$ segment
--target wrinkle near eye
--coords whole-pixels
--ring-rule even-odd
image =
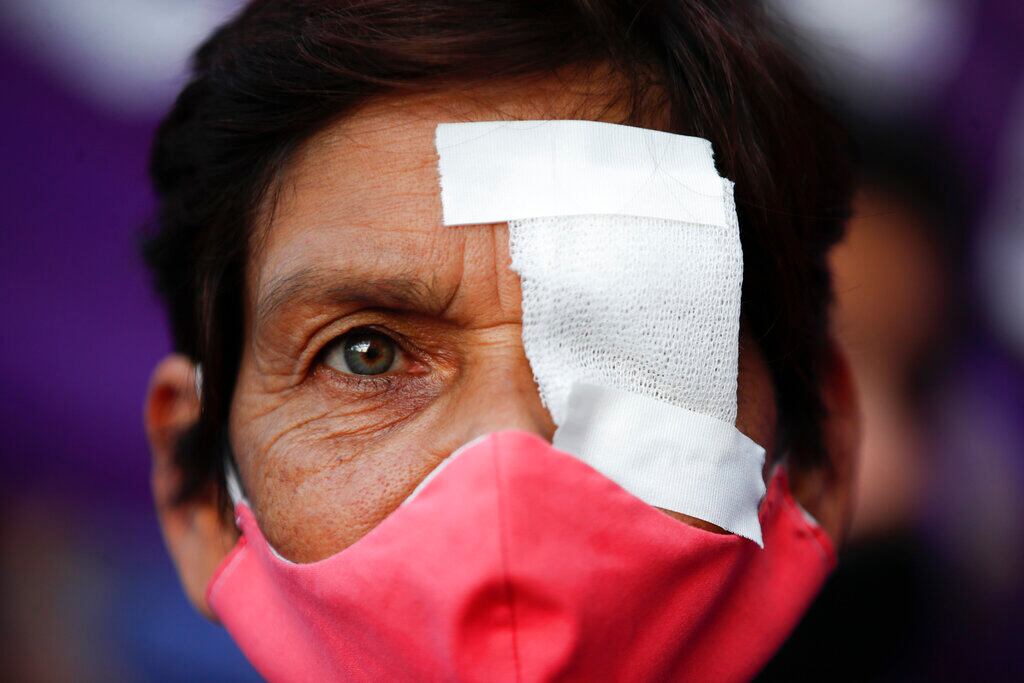
[[[521,284],[518,276],[511,268],[511,256],[509,250],[509,228],[507,224],[495,225],[492,231],[492,264],[493,280],[495,284],[495,296],[501,310],[506,312],[509,317],[521,318]]]
[[[521,319],[519,278],[511,269],[507,241],[507,227],[503,224],[463,226],[444,229],[458,234],[459,240],[459,254],[447,257],[452,260],[453,270],[446,274],[455,276],[457,290],[445,310],[446,317],[467,329],[476,329],[501,323],[517,322]]]
[[[318,405],[284,403],[250,421],[242,444],[248,453],[257,454],[255,458],[250,458],[251,474],[257,480],[267,476],[267,472],[281,469],[310,476],[352,460],[360,449],[401,425],[433,398],[432,393],[423,391],[396,398],[384,392],[375,398],[361,400],[329,399],[321,400]],[[329,458],[321,457],[326,451],[334,454]]]

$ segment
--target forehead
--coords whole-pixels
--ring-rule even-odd
[[[301,263],[314,267],[353,265],[335,262],[344,254],[348,263],[371,253],[380,259],[392,254],[403,262],[421,248],[420,241],[444,237],[440,224],[441,211],[432,133],[441,112],[423,106],[402,107],[390,102],[371,106],[326,128],[302,145],[290,161],[279,182],[269,221],[254,260],[255,285]],[[388,242],[393,249],[380,251],[381,242]]]
[[[312,268],[351,270],[372,266],[375,271],[408,270],[428,265],[436,271],[439,264],[430,257],[455,248],[465,232],[442,227],[434,132],[438,122],[547,118],[584,118],[609,121],[623,121],[623,109],[595,76],[564,74],[530,82],[452,92],[386,97],[371,101],[314,135],[297,150],[281,176],[249,267],[249,294],[259,293],[260,286],[301,265]]]

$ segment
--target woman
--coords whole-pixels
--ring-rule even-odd
[[[439,123],[569,119],[623,124],[710,140],[718,173],[734,182],[743,270],[735,428],[764,449],[764,485],[782,458],[796,499],[838,543],[847,519],[850,459],[857,433],[855,402],[844,363],[828,336],[829,285],[824,256],[839,236],[848,196],[840,136],[757,13],[744,2],[587,2],[266,0],[253,2],[198,49],[191,79],[157,134],[151,170],[159,200],[158,222],[146,254],[168,308],[176,352],[156,367],[145,407],[154,461],[153,485],[164,534],[187,593],[200,612],[224,621],[262,673],[275,678],[592,678],[591,665],[610,652],[603,677],[749,678],[792,626],[814,589],[779,598],[749,633],[740,614],[759,599],[756,584],[693,615],[681,606],[677,617],[628,601],[587,616],[574,608],[600,603],[584,591],[570,602],[547,582],[565,568],[545,554],[534,586],[560,608],[515,614],[516,579],[500,578],[504,598],[468,587],[442,563],[433,570],[438,583],[404,603],[417,557],[359,551],[393,537],[406,553],[419,553],[413,532],[435,533],[422,509],[464,495],[467,510],[478,493],[467,465],[453,466],[399,513],[395,511],[453,451],[481,436],[514,429],[516,436],[485,442],[496,464],[508,449],[527,454],[508,463],[552,463],[552,476],[605,492],[571,501],[580,519],[613,518],[618,505],[641,537],[652,527],[671,536],[688,524],[704,535],[676,539],[688,554],[707,543],[745,560],[732,565],[763,587],[777,579],[753,553],[760,550],[719,523],[677,510],[650,517],[589,470],[546,449],[557,428],[525,350],[520,279],[510,263],[508,223],[442,227],[438,191]],[[231,604],[213,605],[221,583],[229,583],[245,543],[266,553]],[[539,614],[540,651],[558,642],[558,656],[532,667],[525,614]],[[464,543],[424,536],[422,543],[460,567],[473,560]],[[653,640],[602,631],[620,618],[664,637]],[[430,601],[462,590],[469,597],[451,614]],[[456,522],[486,541],[487,518]],[[724,567],[700,574],[729,594]],[[676,577],[659,584],[658,595],[698,579]],[[566,563],[572,564],[575,531],[566,531]],[[237,520],[228,511],[227,484],[234,486]],[[352,573],[361,575],[363,595],[351,595]],[[361,623],[357,644],[345,624]]]

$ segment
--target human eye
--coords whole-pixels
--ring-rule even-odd
[[[406,361],[404,353],[398,343],[389,335],[376,329],[365,327],[357,327],[343,334],[328,343],[323,352],[322,363],[335,371],[349,375],[364,376],[382,375],[402,371]]]

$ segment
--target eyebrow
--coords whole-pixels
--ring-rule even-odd
[[[353,304],[372,307],[414,310],[437,315],[447,308],[455,294],[455,288],[448,292],[440,291],[437,286],[414,276],[401,276],[382,278],[360,277],[350,272],[310,267],[273,279],[259,298],[255,310],[255,321],[257,326],[264,324],[279,313],[284,306],[308,305]]]

